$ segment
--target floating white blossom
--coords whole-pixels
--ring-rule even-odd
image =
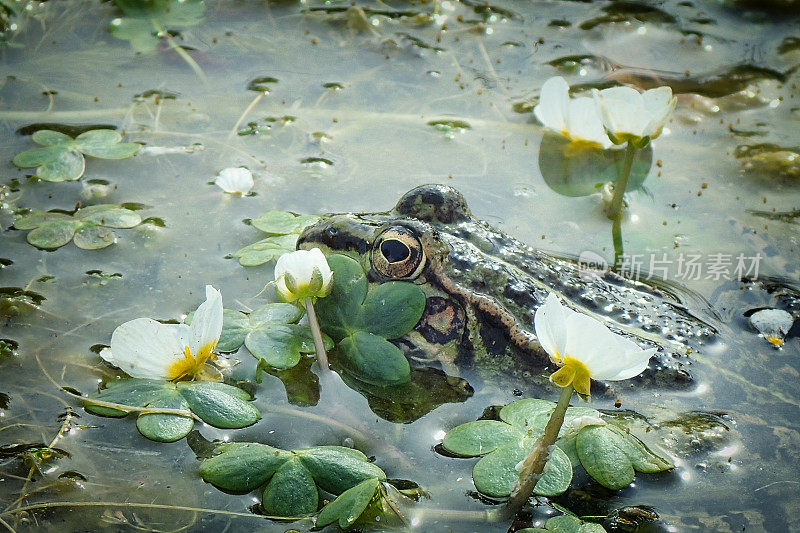
[[[776,347],[780,347],[783,345],[786,335],[793,325],[794,320],[792,315],[786,311],[778,309],[763,309],[756,312],[750,316],[750,322],[764,337],[769,342]]]
[[[560,367],[549,379],[561,387],[573,386],[577,392],[583,395],[590,395],[590,379],[613,381],[628,379],[637,375],[644,371],[656,349],[642,349],[632,341],[611,331],[601,322],[584,314],[576,312],[562,305],[556,295],[551,293],[544,304],[536,312],[534,318],[535,332],[542,347],[548,354],[551,360]]]
[[[244,195],[250,192],[254,185],[252,174],[248,169],[240,167],[232,167],[223,169],[215,180],[215,184],[227,193],[237,195]]]
[[[310,250],[299,250],[283,255],[277,260],[274,273],[277,292],[281,299],[287,302],[302,301],[308,298],[324,297],[330,292],[332,285],[332,272],[324,255],[318,247]]]
[[[134,378],[166,379],[173,380],[195,377],[201,373],[207,361],[214,357],[213,353],[222,331],[223,311],[221,293],[210,285],[206,285],[206,301],[199,306],[194,315],[190,326],[185,324],[163,324],[149,318],[138,318],[122,324],[115,329],[112,335],[110,348],[103,349],[100,353],[101,357]]]
[[[642,148],[660,135],[665,124],[676,105],[676,99],[673,95],[670,87],[664,86],[648,90],[642,93],[630,87],[621,86],[600,90],[593,89],[593,98],[605,129],[611,141],[615,144],[623,144],[629,141],[638,148]]]
[[[574,142],[598,145],[605,149],[609,148],[612,144],[603,127],[602,121],[595,104],[592,98],[580,97],[573,99],[569,98],[569,86],[562,77],[558,76],[548,79],[542,86],[539,103],[533,110],[535,116],[544,126],[559,133]]]

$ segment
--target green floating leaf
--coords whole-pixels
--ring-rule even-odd
[[[200,475],[206,481],[224,490],[235,492],[247,492],[265,484],[262,505],[264,512],[270,515],[287,517],[306,516],[316,512],[318,505],[318,487],[334,494],[340,494],[370,479],[384,481],[386,477],[382,470],[368,461],[362,452],[348,448],[333,446],[324,446],[288,451],[279,450],[266,445],[253,443],[231,443],[221,445],[216,449],[220,454],[204,461],[200,468]]]
[[[272,210],[251,221],[252,226],[266,233],[268,237],[238,250],[232,256],[238,258],[241,266],[257,266],[276,259],[284,254],[295,250],[297,238],[304,228],[316,222],[320,218],[312,215],[299,215],[291,212]]]
[[[316,512],[319,504],[319,494],[311,474],[295,456],[285,461],[272,477],[265,488],[262,500],[262,509],[268,515],[275,516],[298,517],[306,516]]]
[[[541,532],[554,533],[607,533],[602,525],[595,523],[582,521],[578,517],[570,515],[561,515],[547,520],[544,529],[540,528],[527,528],[516,531],[518,533],[537,533]]]
[[[425,308],[426,298],[420,287],[408,282],[391,282],[382,284],[369,292],[365,271],[358,262],[344,255],[334,254],[327,258],[333,273],[333,283],[330,295],[317,301],[315,306],[322,329],[334,338],[340,340],[339,348],[344,359],[343,363],[349,372],[366,383],[390,385],[407,382],[410,377],[410,367],[403,353],[386,339],[398,338],[410,332],[420,319]]]
[[[344,530],[350,527],[363,513],[380,488],[380,482],[377,477],[366,480],[342,493],[339,497],[324,507],[318,516],[316,522],[316,526],[321,527],[332,523],[338,520],[339,527]]]
[[[264,365],[278,369],[292,368],[299,362],[302,355],[316,352],[310,327],[296,324],[303,314],[302,310],[292,304],[284,303],[271,303],[254,310],[250,315],[237,311],[223,310],[223,329],[218,346],[221,351],[234,351],[244,344],[253,356],[262,361]],[[324,334],[323,339],[326,349],[332,349],[333,341]]]
[[[617,489],[627,486],[633,480],[635,471],[652,473],[672,469],[674,465],[645,446],[641,441],[611,425],[591,425],[581,428],[577,434],[571,431],[570,422],[580,417],[601,418],[599,411],[586,407],[569,407],[553,453],[544,474],[535,487],[536,495],[555,496],[565,491],[569,486],[572,474],[572,465],[582,465],[591,476],[608,488]],[[473,468],[473,480],[478,491],[493,497],[507,497],[519,475],[515,467],[529,452],[543,433],[555,404],[545,400],[532,398],[515,401],[503,407],[499,413],[501,421],[481,420],[460,425],[448,432],[442,444],[446,451],[465,457],[485,456]]]
[[[144,379],[130,379],[110,382],[105,389],[90,395],[83,403],[87,411],[102,416],[124,417],[128,411],[139,411],[137,427],[144,436],[152,440],[164,442],[172,442],[181,439],[191,431],[194,425],[192,413],[210,425],[222,428],[240,428],[254,424],[260,417],[260,413],[249,401],[251,396],[243,390],[222,383],[200,382],[174,382]],[[143,409],[180,409],[187,414],[141,412]],[[119,405],[127,410],[96,404],[92,400]]]
[[[83,249],[99,249],[104,248],[116,242],[116,236],[110,228],[131,228],[142,222],[141,216],[134,211],[118,205],[104,204],[78,209],[72,216],[58,212],[33,212],[15,217],[14,227],[21,230],[33,230],[26,236],[29,243],[41,249],[52,250],[67,244],[74,238],[75,245]]]
[[[581,463],[589,474],[602,485],[610,489],[616,490],[626,487],[634,480],[635,470],[650,473],[664,471],[675,467],[670,461],[655,454],[640,441],[607,424],[606,426],[589,426],[580,431],[576,438],[576,447]]]
[[[284,254],[295,250],[298,234],[288,234],[269,237],[244,247],[233,253],[232,256],[238,258],[241,266],[257,266],[275,260]]]
[[[258,229],[270,235],[285,235],[294,233],[298,234],[306,227],[318,221],[319,217],[311,215],[298,215],[291,212],[272,210],[251,221],[252,225]]]
[[[23,168],[37,167],[37,176],[42,180],[54,182],[76,180],[83,175],[85,168],[84,154],[105,159],[123,159],[133,156],[142,146],[138,143],[121,143],[122,136],[117,131],[106,129],[98,129],[85,132],[74,139],[63,133],[50,130],[39,130],[32,135],[32,141],[46,147],[29,150],[16,155],[13,160],[14,164]]]
[[[383,338],[363,331],[357,331],[340,342],[339,348],[345,360],[345,365],[350,373],[360,380],[370,384],[381,385],[390,385],[404,383],[410,379],[410,366],[404,354],[394,345]]]

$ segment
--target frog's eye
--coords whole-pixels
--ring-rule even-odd
[[[372,251],[372,264],[375,271],[382,276],[393,279],[407,279],[417,277],[424,266],[425,260],[423,248],[418,238],[409,229],[402,227],[394,227],[386,230],[375,241]]]

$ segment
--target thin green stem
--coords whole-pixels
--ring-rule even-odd
[[[626,148],[624,156],[623,165],[614,187],[614,193],[608,214],[609,218],[614,219],[620,217],[623,203],[623,198],[627,185],[635,153],[637,149],[633,146],[631,142],[628,142]]]
[[[621,226],[622,216],[620,214],[613,219],[612,230],[612,236],[614,251],[614,268],[617,269],[621,267],[624,254]]]
[[[325,373],[329,371],[328,361],[321,332],[311,298],[306,298],[304,302],[308,319],[315,345],[317,359],[321,372]]]
[[[519,512],[531,496],[535,486],[541,477],[550,455],[551,448],[557,439],[574,389],[571,385],[563,388],[558,403],[547,424],[544,433],[535,446],[523,461],[521,466],[519,484],[504,507],[498,510],[492,518],[499,521],[504,521],[511,518]]]

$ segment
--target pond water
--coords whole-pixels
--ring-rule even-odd
[[[800,529],[797,470],[800,462],[800,339],[796,323],[781,349],[774,348],[749,325],[747,313],[769,306],[797,314],[800,271],[800,147],[798,143],[800,39],[796,2],[761,11],[726,2],[604,2],[454,1],[144,2],[146,18],[134,19],[132,2],[61,1],[26,4],[2,0],[6,31],[0,42],[0,227],[2,351],[0,364],[0,525],[10,531],[266,531],[309,530],[310,522],[273,522],[254,513],[260,494],[228,495],[199,479],[197,457],[184,440],[164,445],[142,438],[132,420],[95,417],[61,386],[86,395],[117,374],[96,355],[118,324],[142,316],[178,322],[201,302],[205,284],[221,289],[226,308],[252,309],[272,300],[273,263],[244,268],[230,254],[264,236],[244,221],[274,209],[310,214],[387,211],[409,189],[428,182],[448,184],[463,192],[475,216],[533,247],[571,258],[590,251],[614,263],[612,232],[591,178],[571,182],[531,111],[546,78],[563,75],[577,93],[623,83],[643,89],[669,84],[677,95],[677,109],[652,148],[652,166],[641,170],[642,186],[630,193],[622,233],[624,269],[641,260],[641,276],[654,269],[688,306],[720,330],[715,340],[687,357],[693,381],[689,387],[615,385],[613,394],[595,394],[593,408],[637,411],[656,430],[638,435],[676,459],[671,474],[641,475],[624,490],[611,491],[580,477],[555,503],[583,516],[603,516],[622,506],[651,505],[662,518],[651,528],[670,531],[786,531]],[[482,511],[491,505],[477,496],[470,475],[475,460],[446,457],[433,450],[448,429],[480,417],[485,408],[529,396],[557,400],[557,387],[539,387],[524,374],[509,372],[489,377],[472,367],[461,370],[475,391],[465,402],[445,403],[413,421],[395,422],[337,379],[324,381],[317,402],[309,391],[307,365],[294,377],[265,376],[252,389],[263,419],[242,431],[199,427],[202,438],[262,442],[287,449],[330,444],[356,446],[394,478],[412,480],[427,492],[418,509]],[[29,133],[46,128],[73,133],[93,124],[114,127],[145,147],[130,160],[87,159],[82,179],[56,183],[36,180],[10,162],[16,154],[35,147]],[[51,252],[27,243],[27,231],[12,227],[18,209],[64,210],[101,203],[131,205],[146,221],[132,229],[117,229],[114,245],[90,251],[70,243]],[[254,195],[230,196],[211,183],[222,169],[242,165],[254,173]],[[442,515],[420,519],[419,531],[508,531],[512,523],[463,522]],[[514,528],[539,524],[555,509],[543,497],[517,518]],[[758,258],[758,281],[739,281],[734,269],[737,257]],[[252,383],[255,361],[242,349],[230,377]],[[704,269],[696,277],[678,269],[691,256]],[[31,445],[26,461],[18,445]],[[714,275],[712,264],[728,266]]]

